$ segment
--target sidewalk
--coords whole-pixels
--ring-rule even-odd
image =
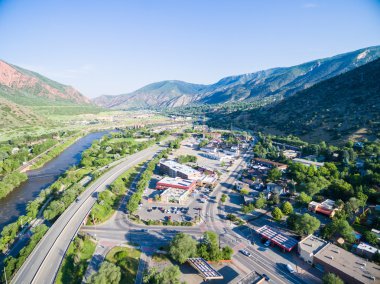
[[[143,282],[143,278],[145,270],[148,266],[150,260],[150,256],[149,256],[145,253],[143,249],[142,248],[142,252],[140,258],[138,269],[135,281],[135,284],[142,284]]]

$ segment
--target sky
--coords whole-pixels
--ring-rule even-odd
[[[45,0],[0,0],[0,59],[37,72],[59,82],[73,86],[89,98],[105,94],[112,95],[130,92],[150,83],[165,80],[181,80],[194,83],[211,84],[226,76],[249,73],[274,67],[290,66],[313,60],[380,44],[380,0],[204,0],[102,0]]]

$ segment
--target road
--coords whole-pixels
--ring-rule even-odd
[[[78,202],[74,202],[59,218],[52,226],[36,247],[12,280],[11,283],[53,283],[56,274],[62,261],[66,251],[71,241],[75,236],[87,215],[96,201],[96,193],[102,191],[116,179],[117,177],[130,168],[154,156],[161,147],[154,145],[154,146],[132,155],[126,160],[112,168],[98,179],[83,192],[80,196]]]

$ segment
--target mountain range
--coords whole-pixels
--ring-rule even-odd
[[[345,141],[349,139],[380,138],[380,58],[342,74],[316,84],[282,100],[257,109],[228,113],[214,113],[209,123],[213,126],[228,126],[232,123],[237,126],[267,133],[286,135],[292,134],[302,138],[307,141],[318,142],[322,140],[329,141]]]
[[[280,99],[293,95],[298,92],[312,86],[317,83],[351,70],[376,59],[380,57],[380,46],[375,46],[323,59],[319,59],[296,66],[276,68],[240,75],[227,77],[220,80],[214,84],[208,85],[193,84],[181,81],[164,81],[148,85],[131,93],[124,94],[113,96],[102,96],[92,99],[94,103],[100,106],[115,109],[150,108],[177,107],[192,104],[216,104],[245,101],[248,102],[270,97]]]

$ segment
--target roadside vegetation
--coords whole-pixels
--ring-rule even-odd
[[[60,178],[47,188],[41,191],[38,197],[27,204],[27,214],[19,216],[18,220],[4,227],[0,235],[0,251],[4,253],[11,247],[23,229],[28,229],[29,223],[38,216],[41,216],[52,224],[83,191],[85,189],[80,182],[85,177],[91,177],[93,181],[99,174],[98,169],[121,157],[111,153],[107,149],[113,137],[120,138],[125,138],[124,135],[130,138],[135,138],[144,135],[144,137],[151,134],[151,138],[142,143],[132,143],[134,150],[125,152],[125,155],[134,153],[138,151],[146,148],[168,135],[168,132],[158,133],[153,133],[148,129],[140,129],[138,130],[126,130],[119,134],[114,132],[111,138],[106,135],[98,141],[94,142],[90,149],[83,153],[82,160],[80,164],[80,168],[73,167],[66,171]],[[7,271],[7,275],[10,279],[24,261],[31,251],[48,229],[45,225],[41,225],[32,229],[32,235],[31,242],[21,250],[20,254],[15,257],[7,257],[4,263]],[[38,229],[39,228],[46,228],[46,230]]]
[[[135,248],[129,247],[114,247],[107,255],[105,259],[109,262],[115,265],[120,268],[121,276],[120,283],[130,284],[134,284],[136,277],[138,269],[141,252]]]
[[[70,245],[68,249],[57,276],[55,283],[60,284],[81,284],[89,262],[95,250],[96,246],[95,242],[88,236],[77,235],[73,241]]]

